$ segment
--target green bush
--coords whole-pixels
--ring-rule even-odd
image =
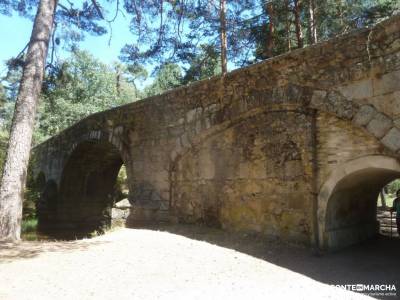
[[[129,191],[127,180],[127,176],[126,169],[124,165],[122,165],[117,177],[115,185],[116,196],[114,200],[117,202],[123,199],[128,197]]]
[[[397,179],[391,182],[387,185],[387,189],[388,193],[392,194],[396,194],[397,191],[400,190],[400,179]]]
[[[31,218],[33,219],[28,219],[22,220],[21,231],[23,234],[26,233],[35,232],[37,228],[38,222],[38,221],[39,220]]]
[[[24,193],[23,210],[23,219],[36,219],[36,204],[40,197],[40,195],[44,187],[45,183],[45,176],[41,173],[36,179],[32,173],[35,162],[32,158],[29,163],[27,179],[26,185]]]

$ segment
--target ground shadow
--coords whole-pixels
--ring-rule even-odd
[[[195,240],[203,241],[226,248],[232,249],[301,274],[323,283],[335,285],[364,284],[395,284],[398,290],[396,294],[400,295],[400,279],[399,275],[400,265],[400,239],[381,236],[364,243],[333,253],[326,253],[316,256],[309,248],[299,245],[285,243],[276,239],[269,239],[256,235],[233,233],[218,229],[195,225],[186,225],[180,224],[174,225],[160,224],[158,225],[136,225],[133,229],[142,229],[162,231],[186,237]],[[108,243],[107,241],[85,239],[87,240],[61,241],[40,241],[17,243],[0,243],[0,264],[11,262],[16,260],[33,258],[45,252],[56,252],[85,251],[91,247]],[[386,299],[395,299],[392,295]]]
[[[41,254],[51,252],[61,252],[80,251],[84,251],[94,246],[101,245],[107,243],[106,241],[84,240],[76,240],[74,241],[27,241],[16,243],[4,242],[0,242],[0,264],[14,262],[17,260],[26,259],[30,259],[38,256]]]
[[[135,228],[143,228],[163,231],[184,236],[192,239],[204,241],[247,254],[304,275],[320,282],[333,285],[364,284],[368,285],[373,284],[395,284],[397,289],[397,295],[400,296],[400,239],[380,236],[363,243],[335,252],[316,255],[309,248],[299,245],[285,243],[276,239],[269,239],[255,235],[232,233],[217,229],[193,225],[164,225],[157,225],[135,226]],[[386,297],[378,296],[377,298],[383,299]],[[396,298],[389,295],[388,299]]]

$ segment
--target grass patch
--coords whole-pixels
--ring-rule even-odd
[[[26,219],[22,221],[21,229],[22,233],[23,234],[27,233],[31,233],[36,232],[38,223],[38,220],[36,219]]]

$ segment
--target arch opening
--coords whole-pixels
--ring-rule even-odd
[[[40,171],[36,176],[33,174],[31,166],[28,170],[28,174],[25,191],[24,190],[23,213],[23,220],[35,219],[37,215],[37,207],[40,206],[40,202],[43,192],[46,188],[46,177],[44,172]]]
[[[110,143],[102,141],[87,141],[78,145],[71,154],[64,168],[61,180],[60,188],[56,211],[56,223],[57,229],[67,229],[80,235],[84,235],[96,231],[102,231],[111,225],[112,217],[112,208],[115,202],[119,200],[121,196],[117,188],[117,178],[123,164],[123,160],[117,148]]]
[[[379,233],[379,223],[377,219],[377,199],[380,192],[384,186],[395,179],[400,177],[400,166],[398,161],[394,158],[382,156],[369,156],[349,162],[341,166],[334,172],[323,186],[319,195],[319,206],[318,210],[320,237],[320,241],[324,249],[334,250],[346,247],[366,240],[375,236]]]
[[[381,190],[377,199],[377,219],[379,223],[379,233],[382,235],[387,236],[391,238],[395,237],[399,237],[396,221],[397,216],[397,212],[392,210],[394,200],[397,198],[397,195],[400,190],[400,179],[398,178],[385,185]]]
[[[45,224],[49,224],[55,221],[54,217],[56,212],[58,200],[58,188],[57,183],[53,180],[48,180],[44,185],[41,191],[39,199],[37,205],[37,213],[39,220],[39,227],[41,227]]]
[[[45,187],[46,183],[46,178],[43,172],[40,172],[37,176],[32,185],[33,188],[38,191],[43,191]]]

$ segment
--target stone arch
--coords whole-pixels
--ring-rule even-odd
[[[279,232],[282,236],[286,234],[292,238],[297,237],[302,240],[308,240],[307,214],[303,209],[302,198],[290,196],[296,191],[308,197],[304,165],[310,160],[308,151],[298,151],[306,146],[309,136],[306,130],[311,122],[311,115],[307,116],[307,112],[295,108],[285,109],[256,109],[250,114],[244,114],[239,118],[216,125],[203,132],[190,146],[181,151],[175,162],[175,167],[171,181],[171,208],[183,222],[200,222],[210,225],[239,230],[276,234],[280,225],[286,222],[301,225],[292,227],[287,226]],[[283,184],[272,187],[271,182],[279,182]],[[309,201],[305,198],[304,203]]]
[[[382,187],[394,179],[400,177],[400,163],[396,158],[380,155],[369,155],[352,160],[338,166],[330,175],[321,188],[318,195],[318,221],[320,245],[324,249],[338,249],[361,241],[373,236],[377,233],[378,225],[376,221],[376,199]]]
[[[48,204],[50,210],[56,210],[57,205],[58,193],[58,186],[55,180],[48,180],[43,190],[42,194],[42,198],[44,198]]]
[[[37,205],[37,211],[39,222],[39,228],[45,228],[49,224],[55,220],[56,216],[57,205],[58,199],[58,186],[55,180],[50,179],[46,182],[41,190],[39,199]]]
[[[252,117],[254,117],[266,111],[267,110],[258,107],[237,115],[237,117],[233,119],[217,118],[216,115],[223,115],[224,108],[214,111],[215,114],[205,115],[200,114],[200,118],[193,118],[192,123],[195,124],[207,124],[204,129],[198,125],[198,129],[191,132],[189,131],[178,137],[177,138],[175,143],[176,147],[170,152],[169,175],[170,176],[169,183],[170,196],[169,203],[169,209],[173,208],[175,200],[176,181],[176,177],[179,163],[188,153],[206,141],[237,125]],[[268,111],[274,111],[272,108]]]
[[[356,98],[351,97],[352,91],[357,89],[359,83],[356,82],[332,91],[322,90],[314,90],[310,102],[310,107],[314,109],[328,113],[340,119],[346,120],[352,123],[352,125],[363,129],[376,139],[388,150],[393,153],[397,153],[400,149],[400,125],[390,116],[380,111],[372,104],[367,103],[365,104],[358,104]],[[372,85],[372,82],[366,81],[362,87],[368,90],[368,85]],[[367,96],[365,100],[369,100]]]
[[[177,162],[192,149],[203,143],[209,139],[223,132],[228,129],[257,116],[264,113],[270,113],[287,111],[286,112],[304,113],[304,111],[298,108],[294,108],[286,109],[280,105],[276,105],[271,107],[258,107],[239,114],[233,118],[228,118],[216,121],[212,121],[212,115],[208,116],[204,116],[196,121],[200,123],[208,124],[209,125],[202,129],[191,134],[185,133],[177,138],[175,143],[177,146],[172,151],[170,155],[172,172]],[[218,111],[219,114],[223,114],[223,109]]]
[[[119,170],[124,162],[120,151],[110,142],[103,140],[92,139],[83,141],[74,147],[66,162],[62,171],[59,196],[57,208],[57,222],[59,227],[75,229],[81,233],[87,233],[110,225],[111,221],[111,209],[114,198],[114,187]]]

